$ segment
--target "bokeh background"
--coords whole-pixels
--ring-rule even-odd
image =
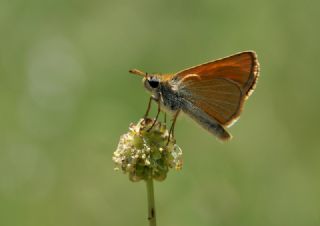
[[[235,138],[229,143],[221,143],[185,116],[178,119],[176,130],[177,142],[184,151],[184,166],[181,172],[172,171],[164,182],[155,182],[158,225],[175,226],[181,225],[260,226],[305,226],[320,225],[320,153],[318,119],[320,112],[319,88],[320,82],[319,70],[320,34],[318,23],[320,18],[318,1],[210,1],[129,1],[81,1],[61,0],[49,1],[31,0],[27,1],[17,0],[11,1],[1,0],[0,5],[0,225],[6,226],[133,225],[147,225],[146,192],[144,182],[132,183],[120,172],[115,172],[111,158],[121,134],[126,133],[129,123],[137,121],[144,114],[148,98],[139,78],[128,73],[129,68],[137,68],[149,72],[175,72],[187,67],[245,50],[256,50],[261,64],[261,74],[256,90],[247,103],[241,119],[229,130]]]

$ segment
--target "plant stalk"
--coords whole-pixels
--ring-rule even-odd
[[[150,178],[146,180],[147,191],[148,205],[148,216],[149,226],[156,226],[156,213],[155,208],[154,191],[153,180],[154,179]]]

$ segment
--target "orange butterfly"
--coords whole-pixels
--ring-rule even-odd
[[[171,133],[173,136],[175,122],[178,116],[181,111],[188,115],[204,128],[222,140],[228,140],[232,136],[227,132],[225,128],[232,125],[239,117],[245,101],[253,91],[259,75],[259,64],[255,52],[250,51],[246,51],[224,58],[213,61],[186,69],[174,74],[148,74],[135,69],[129,72],[144,77],[143,82],[145,87],[152,95],[149,101],[148,108],[144,118],[146,118],[149,112],[151,101],[154,100],[158,103],[158,112],[155,121],[157,120],[161,107],[174,113],[173,122],[169,134],[169,140]]]

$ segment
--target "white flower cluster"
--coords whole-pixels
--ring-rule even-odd
[[[112,158],[116,165],[116,169],[121,169],[124,173],[128,173],[130,181],[135,181],[144,180],[152,178],[160,181],[165,179],[169,168],[173,168],[179,171],[182,167],[182,151],[176,143],[175,139],[171,138],[168,143],[168,131],[166,126],[157,121],[150,131],[149,130],[154,121],[150,119],[142,119],[136,124],[131,124],[129,128],[129,132],[121,136],[117,149],[113,154],[113,158]]]

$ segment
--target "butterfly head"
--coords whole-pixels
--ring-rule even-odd
[[[159,96],[161,84],[165,81],[166,77],[160,74],[149,74],[135,69],[129,71],[130,73],[143,77],[143,79],[142,81],[146,90],[150,92],[152,95],[152,96],[157,98]]]
[[[153,93],[158,91],[157,90],[159,89],[160,85],[160,80],[159,76],[152,74],[146,74],[146,75],[143,80],[144,85],[147,90]]]

